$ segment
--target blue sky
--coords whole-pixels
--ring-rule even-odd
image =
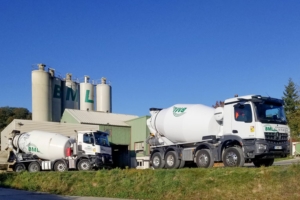
[[[130,114],[142,116],[148,115],[150,107],[168,107],[177,103],[199,103],[211,106],[217,101],[238,95],[258,94],[281,98],[290,77],[298,85],[300,85],[300,1],[296,0],[282,1],[275,0],[227,1],[201,1],[132,0],[128,1],[91,0],[87,1],[69,0],[60,1],[12,0],[0,0],[0,78],[1,91],[0,106],[24,107],[31,110],[31,72],[37,63],[44,63],[48,66],[55,69],[58,74],[64,77],[66,73],[72,73],[74,78],[83,79],[84,75],[89,75],[93,81],[105,76],[112,85],[112,109],[114,113]]]

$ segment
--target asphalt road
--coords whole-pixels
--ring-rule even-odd
[[[68,196],[64,196],[48,194],[46,193],[32,192],[20,190],[3,188],[0,187],[0,199],[3,200],[36,200],[34,199],[41,200],[122,200],[120,199],[113,198],[91,197],[86,197]]]

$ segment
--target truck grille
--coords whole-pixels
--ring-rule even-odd
[[[265,139],[270,143],[272,143],[276,144],[285,143],[288,139],[288,135],[287,133],[271,132],[265,132]]]

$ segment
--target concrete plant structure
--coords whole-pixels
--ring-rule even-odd
[[[64,79],[56,75],[54,69],[50,68],[46,69],[46,64],[38,64],[38,68],[32,71],[32,120],[26,120],[14,119],[1,133],[1,152],[5,149],[9,135],[13,130],[17,130],[21,132],[27,132],[35,130],[53,132],[71,136],[75,134],[74,130],[98,130],[109,133],[109,138],[112,148],[114,166],[122,168],[128,167],[141,168],[149,168],[149,145],[145,142],[150,133],[146,125],[146,121],[150,116],[141,117],[134,115],[118,114],[112,113],[112,90],[111,85],[107,83],[106,78],[102,77],[100,84],[95,84],[91,81],[89,76],[84,76],[84,81],[80,83],[78,79],[74,80],[69,72]]]

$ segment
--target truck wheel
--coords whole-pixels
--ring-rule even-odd
[[[179,168],[179,169],[184,167],[185,165],[185,160],[182,160],[181,158],[180,163],[180,164],[178,168]]]
[[[230,147],[226,149],[223,155],[223,162],[225,167],[241,167],[243,166],[245,161],[242,149],[239,147]]]
[[[199,151],[198,151],[196,155],[196,163],[199,168],[208,168],[212,167],[214,163],[214,159],[213,159],[211,151],[207,149],[203,149]]]
[[[255,167],[261,167],[262,163],[262,160],[253,160],[253,163]]]
[[[257,167],[265,166],[266,167],[272,166],[274,162],[274,158],[270,159],[258,159],[253,161],[254,166]]]
[[[68,167],[67,167],[66,163],[60,160],[56,162],[54,166],[54,170],[57,171],[61,172],[68,171]]]
[[[36,172],[40,171],[40,164],[37,162],[31,162],[28,167],[28,171],[31,172]]]
[[[165,164],[166,168],[171,169],[175,169],[179,167],[180,163],[179,159],[178,158],[178,154],[174,151],[170,151],[166,154],[165,159],[166,164],[165,162]]]
[[[24,164],[22,163],[17,163],[16,165],[15,163],[14,170],[16,172],[21,172],[26,170],[26,168]]]
[[[83,159],[79,161],[77,166],[78,170],[82,171],[86,171],[91,170],[91,164],[90,163],[87,159]]]
[[[274,158],[270,158],[272,159],[265,159],[264,162],[264,166],[267,167],[272,166],[274,162]]]
[[[151,161],[153,168],[158,169],[164,168],[165,164],[165,162],[162,157],[160,153],[158,152],[157,152],[153,154],[151,158]]]

